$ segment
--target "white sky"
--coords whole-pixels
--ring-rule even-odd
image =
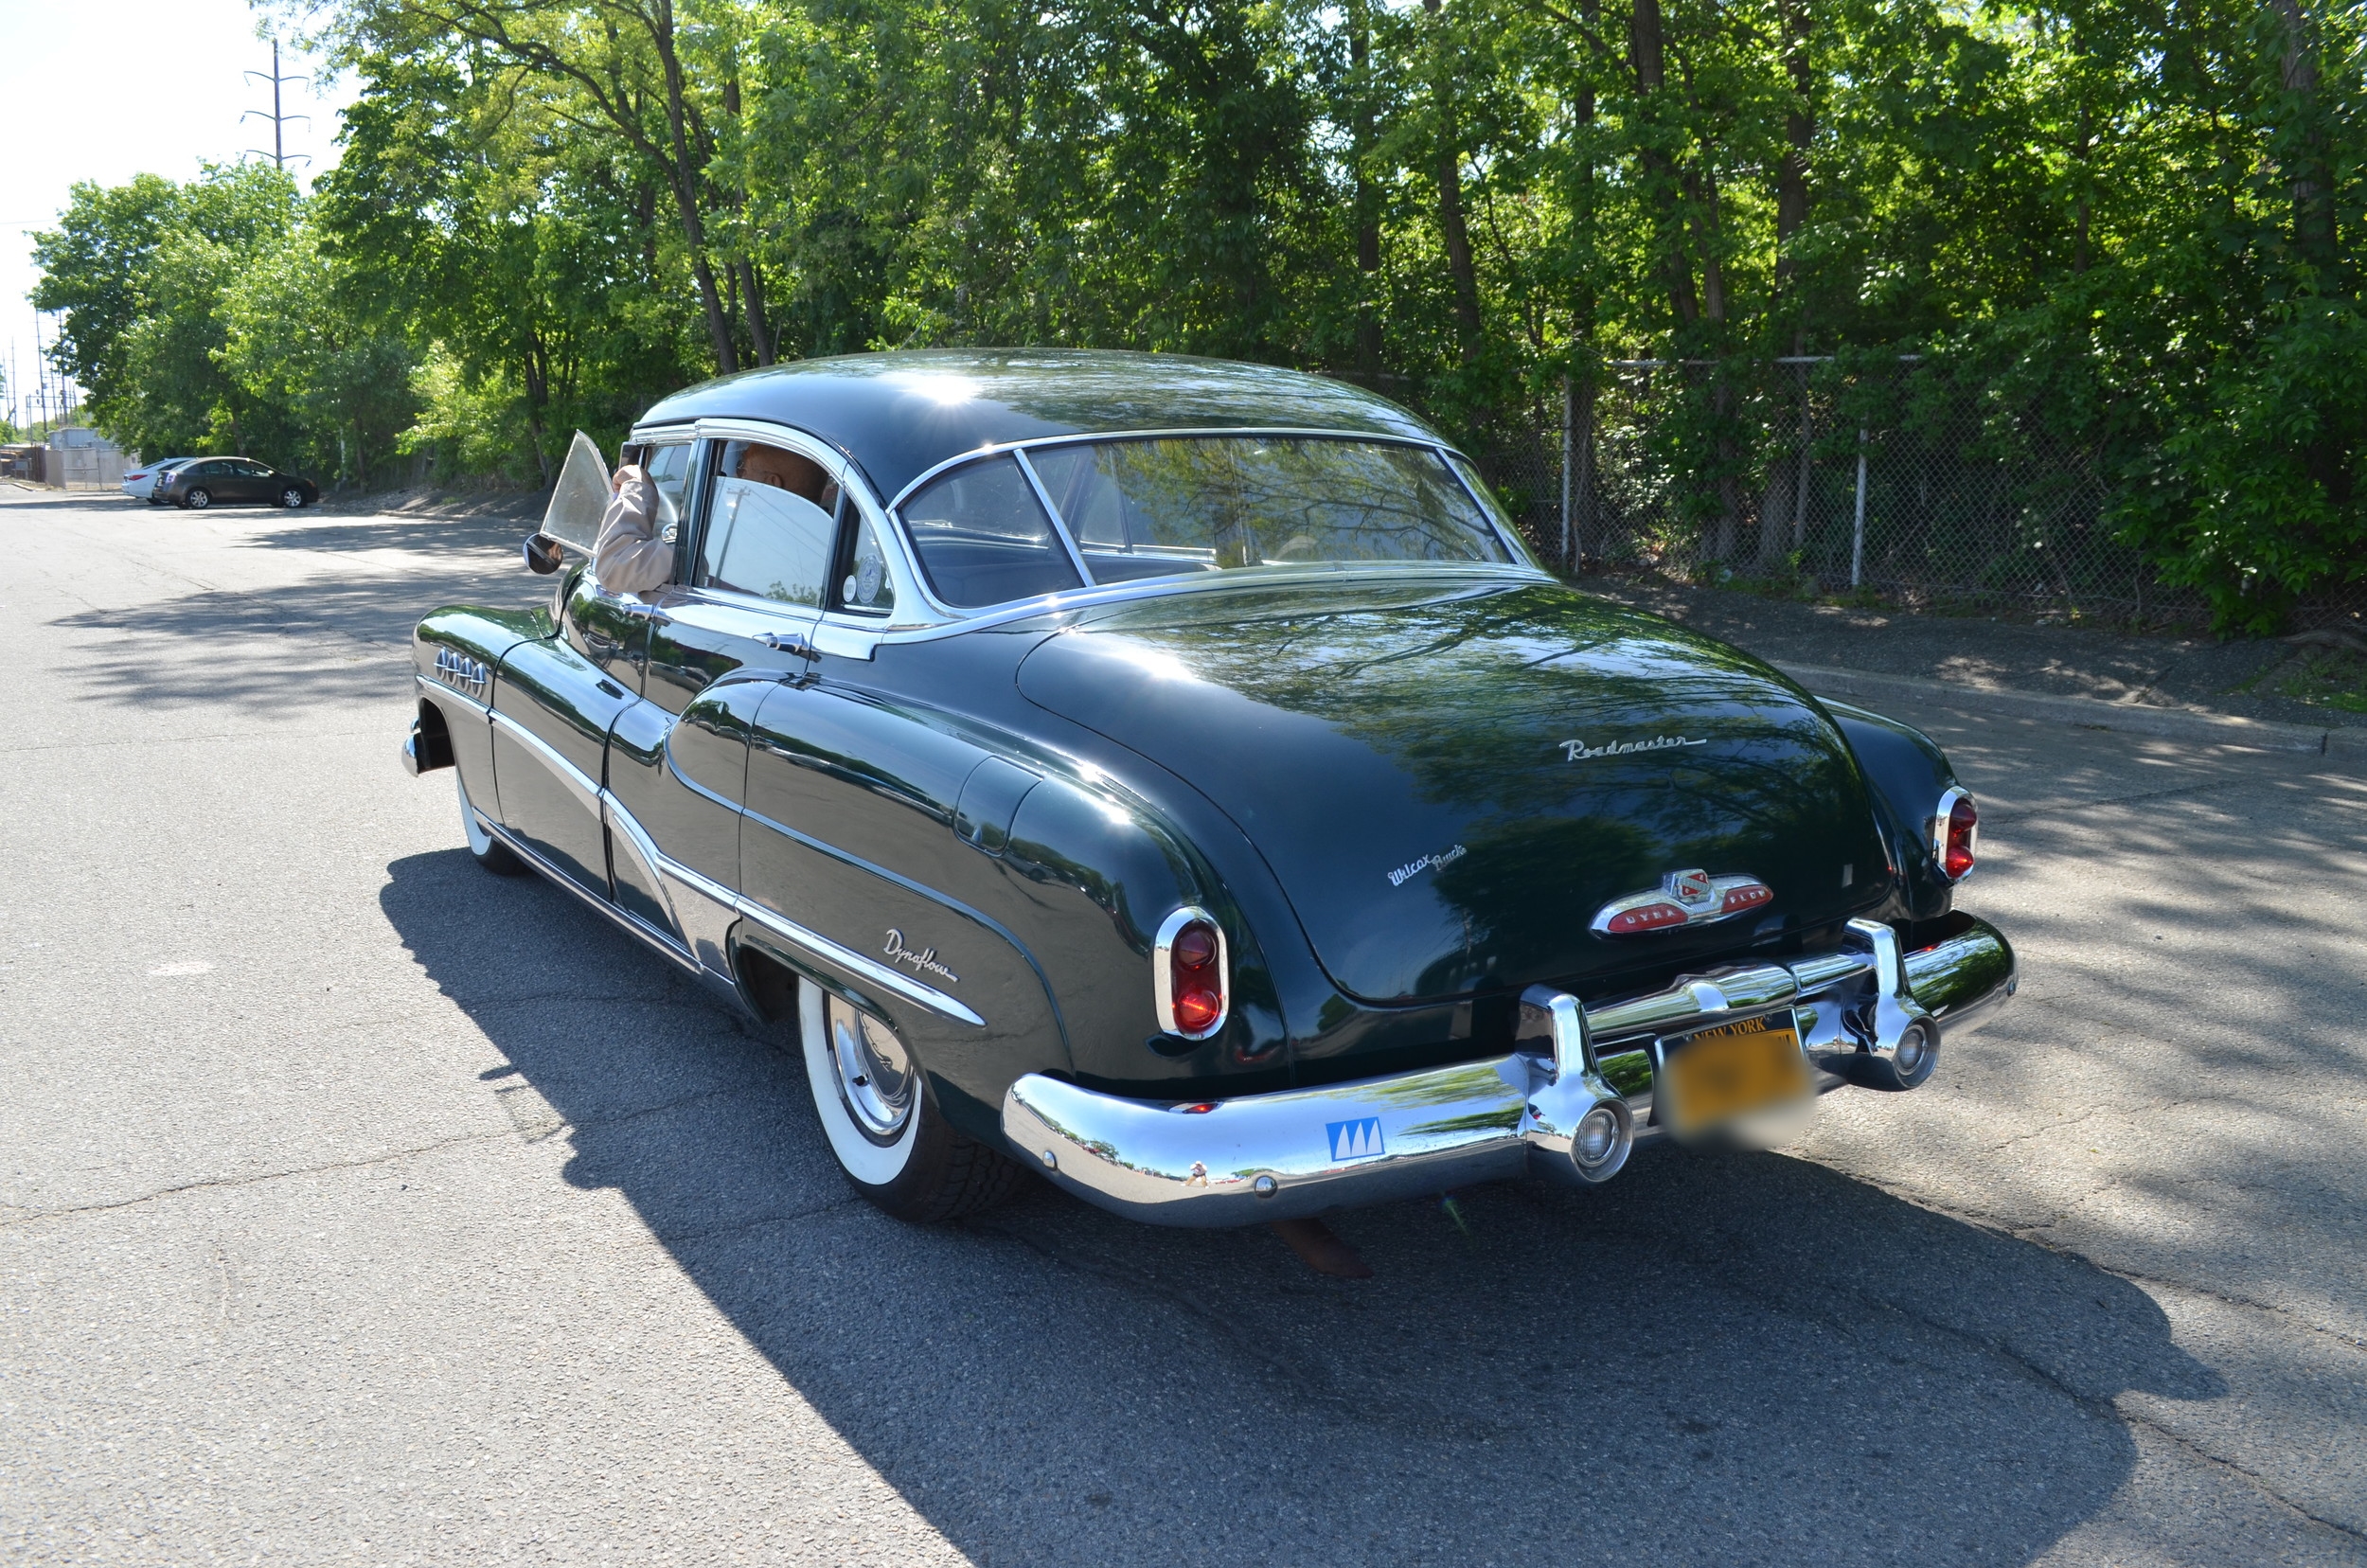
[[[272,144],[269,118],[240,119],[243,110],[270,111],[270,84],[240,73],[271,71],[271,46],[257,35],[258,15],[241,0],[0,0],[0,117],[11,152],[0,176],[0,355],[15,350],[6,396],[20,418],[30,418],[35,315],[26,297],[37,280],[28,231],[53,227],[77,181],[120,184],[139,172],[152,172],[181,183],[197,175],[201,160],[229,161]],[[283,88],[282,113],[311,116],[285,128],[291,168],[302,180],[334,164],[338,110],[354,96],[348,80],[317,97],[308,81]],[[311,62],[283,48],[280,69],[288,75],[309,74]]]

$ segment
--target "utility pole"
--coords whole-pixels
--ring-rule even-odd
[[[268,116],[258,110],[246,111],[240,118],[263,117],[272,121],[274,145],[271,154],[277,169],[283,169],[288,157],[284,151],[283,124],[289,120],[309,120],[309,116],[284,114],[282,110],[282,87],[284,83],[310,80],[306,76],[285,76],[281,75],[278,45],[275,39],[272,45],[273,60],[270,75],[249,70],[244,76],[269,80],[273,90],[273,105]],[[258,156],[263,155],[260,149],[248,150]],[[298,154],[299,161],[310,162],[309,156]]]

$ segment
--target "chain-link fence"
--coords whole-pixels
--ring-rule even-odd
[[[1754,365],[1628,361],[1608,365],[1592,394],[1575,385],[1562,404],[1500,425],[1474,454],[1544,560],[1566,570],[1651,570],[1695,581],[1742,578],[1836,594],[1863,586],[1908,606],[1985,606],[2024,611],[2076,607],[2124,616],[2192,618],[2203,613],[2198,597],[2158,586],[2140,557],[2099,519],[2106,495],[2091,454],[1993,396],[1913,358],[1868,366],[1802,357]]]

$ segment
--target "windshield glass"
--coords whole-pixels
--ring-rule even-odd
[[[1324,437],[1215,436],[1106,440],[1033,449],[1026,455],[1096,583],[1264,565],[1372,561],[1509,562],[1513,558],[1481,508],[1437,453],[1421,447]]]

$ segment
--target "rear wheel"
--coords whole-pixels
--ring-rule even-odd
[[[852,1185],[874,1204],[897,1219],[924,1224],[977,1211],[1002,1201],[1015,1189],[1022,1171],[1013,1162],[947,1125],[929,1091],[925,1073],[886,1023],[800,979],[798,1034],[816,1109],[832,1149]]]
[[[455,766],[455,783],[468,847],[476,864],[494,875],[518,876],[529,868],[509,847],[490,832],[471,801],[465,783]]]
[[[291,486],[283,489],[279,494],[279,503],[285,509],[300,509],[306,503],[304,494],[300,489]]]
[[[182,503],[184,508],[204,509],[210,508],[213,499],[209,490],[201,486],[188,490]]]

